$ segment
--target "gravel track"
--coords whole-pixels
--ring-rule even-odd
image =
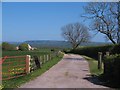
[[[21,86],[20,88],[107,88],[107,87],[100,85],[96,85],[100,82],[97,79],[91,78],[89,71],[89,69],[88,62],[83,58],[79,55],[69,54],[65,54],[62,60],[55,65],[43,74],[35,79]]]

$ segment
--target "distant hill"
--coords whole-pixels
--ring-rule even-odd
[[[71,44],[69,42],[65,41],[59,41],[45,40],[28,40],[30,41],[20,42],[8,42],[15,45],[16,46],[17,46],[22,43],[27,43],[31,45],[32,47],[43,48],[47,48],[45,47],[50,48],[71,48]],[[100,45],[98,46],[103,45],[110,44],[112,43],[97,42],[86,42],[88,43],[83,43],[79,46],[97,46]]]
[[[65,41],[58,41],[44,40],[33,40],[31,41],[25,41],[25,43],[27,43],[34,47],[42,47],[55,48],[53,47],[60,48],[70,48],[71,46],[69,42]]]
[[[32,40],[28,41],[25,41],[25,43],[27,43],[33,46],[34,47],[52,47],[65,48],[71,48],[71,44],[69,42],[65,41],[58,41],[44,40]],[[111,43],[97,42],[89,42],[85,43],[81,43],[81,46],[93,46],[104,45],[109,44]]]

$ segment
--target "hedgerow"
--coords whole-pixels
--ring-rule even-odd
[[[118,83],[120,83],[120,54],[116,54],[114,55],[106,56],[104,60],[104,74],[105,78],[111,82],[115,81],[113,82]]]
[[[104,56],[106,52],[110,52],[110,54],[120,54],[120,50],[118,49],[120,49],[120,45],[105,45],[103,46],[98,46],[84,47],[76,49],[70,51],[69,53],[73,53],[77,54],[84,55],[97,59],[98,59],[98,52],[102,52]]]

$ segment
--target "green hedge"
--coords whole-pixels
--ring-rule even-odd
[[[72,50],[69,52],[77,54],[84,55],[97,59],[98,57],[98,52],[101,52],[106,53],[104,52],[109,51],[109,48],[113,47],[110,45],[106,45],[108,46],[101,46],[87,47],[79,48],[75,50]]]
[[[116,83],[120,83],[120,54],[116,54],[114,55],[106,56],[104,62],[104,75],[106,78],[107,79],[110,81],[114,81]]]
[[[111,54],[120,54],[120,44],[116,44],[118,45],[113,45],[109,50]]]
[[[118,49],[120,49],[120,45],[107,45],[103,46],[95,46],[87,47],[83,47],[73,50],[72,50],[68,53],[73,53],[83,55],[85,55],[93,58],[98,59],[98,52],[102,52],[103,54],[104,55],[107,51],[111,53],[109,54],[116,54],[114,53],[120,54],[120,50]]]

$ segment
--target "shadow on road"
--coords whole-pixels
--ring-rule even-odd
[[[64,60],[77,60],[84,61],[84,58],[64,58]]]
[[[104,86],[109,88],[110,87],[106,86],[105,82],[100,81],[98,76],[88,74],[85,78],[82,78],[86,80],[87,80],[92,83],[98,85]]]

